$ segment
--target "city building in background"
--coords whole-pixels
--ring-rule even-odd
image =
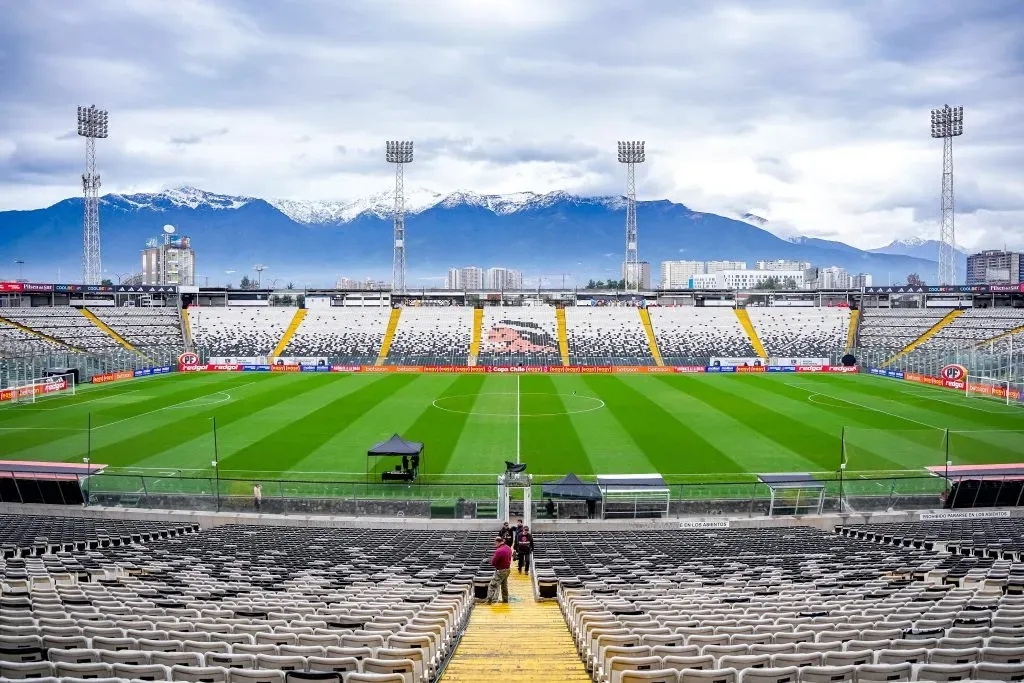
[[[373,291],[390,289],[389,283],[381,280],[374,280],[371,278],[366,278],[361,280],[344,277],[339,277],[336,283],[336,289],[353,290],[368,290]]]
[[[703,274],[692,275],[693,289],[729,289],[746,290],[766,288],[770,285],[774,285],[777,289],[804,289],[804,271],[800,270],[786,271],[733,269],[735,270],[720,270]]]
[[[967,285],[996,284],[1018,284],[1024,281],[1024,254],[999,250],[985,250],[967,257]]]
[[[449,268],[446,283],[446,289],[469,290],[480,290],[484,289],[484,270],[475,266],[469,266],[461,268]]]
[[[523,289],[523,277],[521,271],[500,267],[492,267],[487,269],[486,276],[485,285],[487,289],[498,291],[518,291]]]
[[[621,277],[628,283],[634,282],[638,284],[640,290],[649,290],[651,287],[651,272],[650,263],[646,261],[641,261],[634,263],[629,263],[625,261],[622,264]]]
[[[860,273],[851,277],[851,288],[856,289],[860,289],[873,286],[873,276],[869,273]]]
[[[662,261],[661,266],[660,289],[685,289],[691,287],[691,280],[694,275],[706,273],[706,265],[704,261],[676,260],[672,261]]]
[[[812,264],[807,261],[799,261],[793,260],[780,259],[776,260],[760,260],[755,262],[755,270],[778,271],[803,271],[810,268]]]
[[[142,252],[142,284],[151,285],[181,285],[190,286],[195,285],[195,254],[191,246],[189,236],[177,235],[174,226],[165,225],[161,236],[147,240],[146,247]]]
[[[705,272],[710,274],[722,271],[745,270],[747,269],[747,265],[745,261],[720,260],[716,261],[707,261],[706,264]]]

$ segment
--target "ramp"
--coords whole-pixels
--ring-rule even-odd
[[[195,345],[192,335],[188,311],[188,309],[181,311],[182,326],[185,348],[186,351],[193,352],[195,351]]]
[[[990,338],[979,342],[975,346],[978,348],[982,348],[986,345],[1012,336],[1017,334],[1024,333],[1024,326],[1020,326],[1001,333]]]
[[[128,342],[115,331],[107,325],[94,314],[87,307],[83,307],[78,310],[97,327],[102,330],[115,341],[124,348],[140,355],[143,355],[138,351]]]
[[[476,307],[474,311],[472,337],[468,360],[468,366],[476,366],[482,337],[483,308]]]
[[[848,353],[852,350],[856,341],[860,318],[858,309],[852,309],[850,317],[847,339],[845,348],[845,352]]]
[[[467,627],[455,653],[441,679],[442,683],[479,683],[483,681],[498,681],[505,683],[536,682],[584,683],[591,681],[580,659],[556,601],[535,602],[531,578],[513,569],[509,578],[510,603],[493,605],[479,604],[475,605]]]
[[[911,352],[936,334],[951,322],[964,313],[963,309],[957,309],[951,311],[938,322],[909,344],[903,349],[883,364],[882,367],[886,367],[895,361]]]
[[[645,306],[638,309],[640,317],[646,333],[651,354],[657,366],[665,366],[659,350],[648,310]]]
[[[747,335],[757,355],[761,358],[767,358],[767,354],[749,317],[748,312],[744,309],[736,308],[734,311],[736,316]]]
[[[392,309],[386,333],[377,359],[374,366],[383,366],[386,359],[399,322],[401,309],[396,307]]]
[[[295,334],[297,330],[308,313],[308,309],[300,308],[296,310],[291,322],[283,334],[281,339],[273,351],[271,356],[275,358],[282,355]]]
[[[560,307],[556,309],[556,313],[558,341],[559,349],[563,366],[569,366],[570,362],[567,339],[567,328],[564,308]]]
[[[28,334],[51,342],[59,345],[72,351],[81,352],[81,350],[59,339],[28,327],[22,324],[0,316],[0,323],[6,324]]]

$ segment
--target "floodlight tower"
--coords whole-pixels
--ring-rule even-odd
[[[943,139],[943,168],[941,188],[941,222],[939,242],[939,260],[937,281],[939,285],[956,285],[956,263],[954,215],[953,156],[952,142],[954,137],[963,135],[963,106],[951,107],[947,104],[940,108],[931,110],[931,137]]]
[[[264,264],[258,263],[253,266],[253,270],[257,273],[257,285],[256,289],[261,289],[261,280],[262,272],[268,268]]]
[[[395,164],[396,171],[393,222],[394,220],[394,246],[392,288],[392,292],[404,292],[406,288],[405,216],[404,195],[404,164],[413,162],[413,141],[386,141],[386,162]]]
[[[618,162],[626,164],[627,171],[626,206],[626,246],[625,259],[623,265],[623,276],[626,291],[639,291],[641,284],[641,277],[638,254],[636,211],[635,165],[645,161],[645,141],[618,141]]]
[[[79,106],[77,112],[78,135],[86,138],[86,148],[85,171],[82,175],[82,182],[84,199],[83,242],[83,284],[100,284],[102,270],[100,243],[99,214],[99,191],[101,184],[100,176],[96,171],[96,138],[108,138],[108,111],[97,109],[94,104],[87,107]]]

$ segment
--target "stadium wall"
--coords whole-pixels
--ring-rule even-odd
[[[772,366],[740,366],[724,365],[702,366],[392,366],[336,365],[224,364],[197,363],[179,363],[178,370],[182,372],[265,372],[360,373],[425,373],[447,374],[462,373],[485,374],[541,373],[556,374],[627,374],[762,373],[795,372],[800,373],[857,373],[860,368],[847,366],[820,365]]]
[[[991,396],[1003,399],[1007,398],[1005,389],[989,384],[983,384],[970,381],[965,369],[958,365],[947,365],[942,372],[943,376],[939,377],[912,372],[879,368],[870,368],[867,372],[871,375],[906,381],[953,390],[964,393],[968,390],[973,393]],[[1010,400],[1024,401],[1024,393],[1015,389],[1010,389]]]

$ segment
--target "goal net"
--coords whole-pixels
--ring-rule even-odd
[[[21,383],[17,383],[6,389],[0,391],[0,402],[8,401],[15,404],[30,403],[63,396],[73,396],[77,392],[73,374],[65,374],[29,380]]]
[[[980,376],[968,376],[965,391],[967,398],[986,398],[999,401],[1009,405],[1024,406],[1023,398],[1024,384],[1003,379]]]

